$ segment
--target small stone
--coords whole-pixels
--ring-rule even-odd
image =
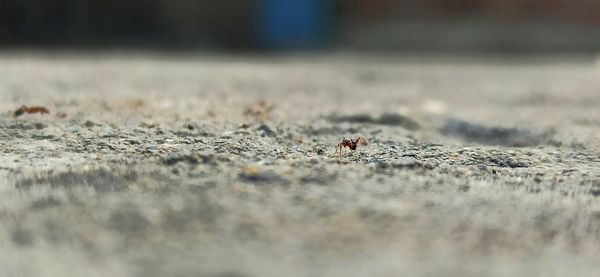
[[[90,128],[91,128],[98,125],[99,124],[97,124],[92,121],[88,120],[84,122],[83,126]]]
[[[260,134],[261,132],[261,136],[275,136],[276,134],[276,132],[271,128],[267,125],[266,124],[262,124],[256,129]]]

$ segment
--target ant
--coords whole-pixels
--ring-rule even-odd
[[[24,105],[15,111],[14,116],[17,117],[22,115],[25,113],[31,114],[33,113],[48,114],[49,112],[50,111],[46,108],[42,106],[31,106],[29,107]]]
[[[359,145],[368,146],[368,142],[364,139],[365,138],[359,137],[355,140],[344,137],[341,142],[337,144],[336,149],[336,154],[339,152],[341,156],[343,149],[347,147],[354,151],[357,147]]]

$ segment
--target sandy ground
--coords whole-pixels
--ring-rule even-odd
[[[296,57],[230,57],[145,55],[128,53],[95,55],[80,54],[2,53],[0,63],[0,276],[600,276],[600,68],[586,58],[483,58],[410,56],[372,57],[339,54]],[[370,144],[338,158],[334,147],[343,137],[364,136]],[[20,105],[45,105],[51,113],[13,116]]]

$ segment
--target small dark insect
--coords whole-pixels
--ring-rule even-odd
[[[46,108],[42,106],[34,106],[28,107],[24,105],[23,106],[16,110],[14,114],[16,117],[23,115],[25,113],[31,114],[33,113],[48,114],[49,112],[50,111]]]
[[[341,142],[337,144],[336,149],[336,155],[339,151],[340,156],[341,155],[345,147],[350,148],[350,150],[356,150],[357,146],[360,145],[366,146],[368,145],[367,141],[363,138],[359,137],[355,140],[344,137]]]

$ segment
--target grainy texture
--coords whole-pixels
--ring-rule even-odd
[[[440,59],[421,57],[378,58],[343,55],[294,58],[221,58],[136,55],[58,55],[7,53],[0,56],[0,179],[0,276],[596,276],[600,275],[600,155],[600,68],[583,60]],[[343,137],[365,136],[370,144],[340,159],[334,155],[335,146]],[[20,105],[44,105],[52,114],[12,114]],[[264,107],[257,113],[248,113],[255,107]]]

